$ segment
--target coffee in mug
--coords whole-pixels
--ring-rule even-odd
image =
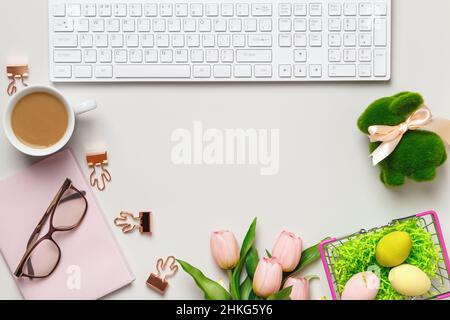
[[[54,88],[46,86],[30,86],[14,94],[9,101],[4,111],[3,122],[4,131],[11,144],[18,150],[28,155],[35,156],[46,156],[61,150],[67,143],[74,132],[76,116],[96,108],[98,104],[93,100],[88,100],[78,105],[71,105],[66,97],[60,92]]]
[[[33,92],[21,98],[16,104],[11,115],[11,127],[16,137],[24,144],[32,148],[44,149],[52,146],[58,143],[63,137],[67,130],[68,126],[69,118],[67,110],[63,102],[53,95],[47,92]]]

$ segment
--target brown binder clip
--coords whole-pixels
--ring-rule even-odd
[[[151,212],[139,212],[139,217],[135,217],[132,213],[122,211],[117,218],[114,219],[114,224],[117,226],[122,228],[122,233],[129,233],[134,231],[138,226],[140,233],[145,233],[151,235],[152,232],[151,227]],[[130,218],[130,222],[127,220]]]
[[[176,262],[176,258],[174,256],[170,256],[165,260],[161,258],[157,260],[156,269],[156,273],[151,273],[149,277],[146,282],[147,286],[158,292],[162,294],[167,290],[168,284],[167,279],[175,275],[178,270],[178,266]]]
[[[8,95],[12,95],[16,93],[17,92],[16,81],[18,79],[20,79],[23,85],[23,86],[27,87],[29,85],[25,83],[25,79],[28,78],[29,74],[29,69],[28,65],[8,65],[7,68],[7,76],[10,81],[11,81],[8,86],[7,91]]]
[[[106,168],[108,164],[107,151],[99,153],[91,154],[87,154],[86,158],[88,165],[92,170],[90,177],[90,183],[92,187],[97,187],[98,191],[103,191],[106,186],[106,182],[111,182],[112,178],[109,172]],[[97,177],[96,168],[99,167],[101,170],[100,177],[101,178]]]

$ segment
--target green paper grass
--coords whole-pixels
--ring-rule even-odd
[[[399,186],[403,185],[406,177],[419,182],[433,180],[436,175],[436,168],[442,165],[447,159],[446,147],[443,141],[437,134],[428,131],[410,130],[405,134],[392,154],[390,155],[379,164],[381,181],[386,185],[393,186]],[[424,101],[421,95],[417,93],[407,92],[403,92],[394,96],[382,98],[372,103],[364,112],[358,120],[358,127],[361,132],[368,135],[368,127],[375,125],[384,125],[393,126],[398,125],[406,120],[411,114],[422,106]],[[381,144],[377,142],[375,143],[369,143],[369,152],[371,153]]]
[[[376,300],[401,300],[405,298],[393,289],[388,279],[388,275],[391,268],[383,267],[378,265],[376,259],[376,247],[380,239],[385,235],[394,231],[403,231],[408,233],[411,237],[413,245],[411,252],[405,263],[413,265],[419,268],[429,276],[430,280],[434,278],[436,274],[440,260],[440,250],[434,244],[431,234],[424,230],[420,224],[418,219],[414,218],[403,222],[398,222],[391,226],[385,227],[376,231],[365,234],[358,235],[353,237],[342,245],[334,249],[333,259],[335,275],[336,275],[338,292],[342,294],[345,285],[352,276],[358,273],[362,272],[375,265],[380,268],[380,288]]]

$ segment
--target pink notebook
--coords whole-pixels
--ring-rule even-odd
[[[54,237],[61,249],[61,260],[54,273],[44,279],[14,278],[22,294],[25,299],[98,299],[132,282],[135,278],[106,220],[102,211],[98,205],[92,191],[71,151],[67,149],[44,160],[0,182],[0,250],[12,274],[21,258],[25,250],[28,239],[48,206],[66,178],[70,178],[77,189],[85,191],[88,202],[88,210],[84,219],[78,229],[69,232],[55,233]],[[43,231],[45,235],[47,227]]]

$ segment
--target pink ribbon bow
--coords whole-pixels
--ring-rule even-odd
[[[396,126],[378,125],[370,126],[368,129],[370,142],[382,142],[380,146],[371,154],[373,165],[376,165],[389,156],[395,149],[400,142],[404,134],[409,130],[421,130],[430,131],[436,133],[448,144],[450,144],[450,120],[439,118],[433,118],[430,110],[424,105],[416,111],[404,122]]]

